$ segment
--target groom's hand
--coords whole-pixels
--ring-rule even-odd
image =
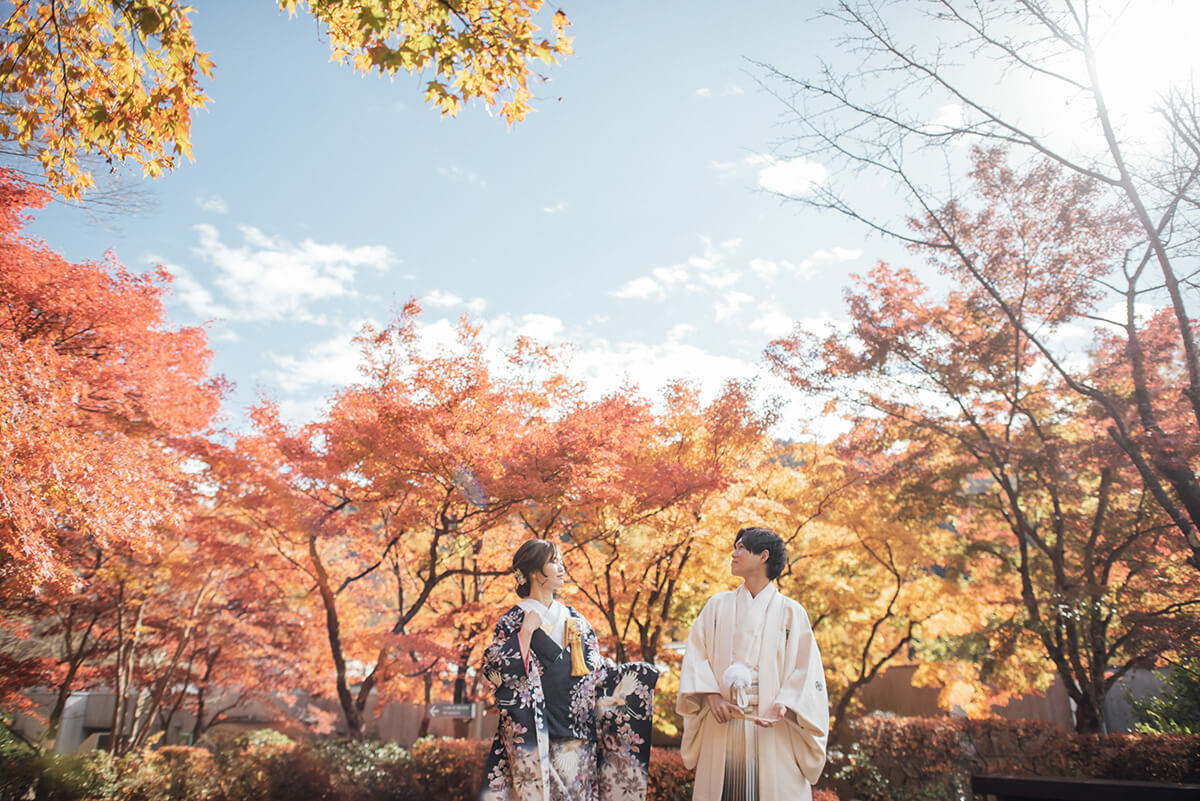
[[[724,724],[737,715],[740,711],[739,707],[729,702],[719,693],[710,693],[706,696],[709,708],[718,723]]]
[[[786,705],[780,703],[776,703],[768,710],[765,721],[758,721],[760,726],[768,727],[773,726],[782,720],[787,711]]]

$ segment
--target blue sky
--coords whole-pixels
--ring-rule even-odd
[[[130,269],[164,264],[177,276],[168,312],[173,323],[208,325],[216,370],[238,385],[226,404],[227,423],[241,427],[245,408],[261,392],[273,396],[296,423],[313,417],[333,389],[355,379],[356,352],[349,340],[366,319],[382,323],[411,296],[422,299],[427,336],[446,340],[454,320],[466,310],[501,344],[519,333],[572,345],[574,370],[600,394],[629,379],[651,395],[670,378],[689,378],[712,391],[726,378],[762,376],[761,351],[799,322],[812,327],[842,317],[841,291],[849,274],[897,251],[840,218],[815,214],[773,193],[800,194],[826,174],[820,163],[788,159],[780,103],[760,88],[752,58],[797,73],[813,69],[818,55],[838,61],[830,24],[817,18],[813,2],[651,4],[597,1],[566,6],[577,55],[545,70],[551,81],[534,86],[536,113],[512,128],[477,104],[448,119],[423,103],[423,80],[402,74],[393,80],[356,74],[349,66],[329,63],[328,44],[311,18],[282,15],[270,0],[205,0],[193,16],[196,39],[217,63],[209,108],[195,115],[192,133],[195,161],[154,182],[126,179],[149,203],[139,212],[101,216],[59,202],[40,213],[31,231],[74,260],[97,258],[110,247]],[[788,392],[778,383],[762,377],[765,392]],[[809,408],[799,403],[788,414],[801,419]]]

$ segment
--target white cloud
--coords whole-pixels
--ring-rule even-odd
[[[612,293],[616,297],[630,299],[663,299],[674,287],[681,286],[692,292],[700,291],[706,286],[725,287],[737,280],[738,273],[725,270],[718,274],[712,275],[723,263],[727,253],[735,250],[743,241],[739,238],[727,240],[714,247],[712,240],[702,236],[703,254],[688,257],[685,262],[651,269],[650,275],[629,280],[619,289]]]
[[[567,208],[567,203],[564,201],[560,201],[552,206],[546,206],[542,208],[542,212],[549,214],[556,214],[564,212]]]
[[[612,293],[616,297],[624,299],[662,299],[666,294],[663,288],[654,278],[644,276],[630,280],[618,290]]]
[[[670,343],[676,343],[696,332],[696,326],[688,323],[680,323],[673,326],[667,333],[667,341]]]
[[[227,214],[229,210],[228,204],[219,194],[213,193],[201,192],[195,198],[195,203],[201,210],[217,214]]]
[[[710,98],[716,96],[730,97],[743,95],[745,92],[741,87],[731,83],[727,83],[719,92],[707,87],[700,88],[696,90],[695,94],[700,97],[705,98]]]
[[[261,375],[270,385],[292,395],[310,393],[315,389],[322,390],[321,395],[325,397],[330,389],[349,385],[362,379],[358,369],[360,358],[360,349],[354,340],[365,321],[358,321],[329,338],[310,346],[299,354],[268,354],[269,359],[274,365],[274,369],[264,371]]]
[[[922,131],[935,134],[940,133],[946,133],[963,127],[965,120],[964,107],[960,104],[946,104],[936,108],[932,117],[929,122],[922,126]]]
[[[785,313],[779,305],[773,301],[764,301],[758,305],[754,318],[749,325],[750,329],[761,333],[766,337],[772,339],[783,337],[790,333],[795,327],[795,320]]]
[[[765,404],[772,395],[784,400],[783,418],[774,433],[786,437],[808,436],[824,423],[817,419],[822,401],[798,394],[760,363],[717,353],[687,341],[697,332],[697,326],[686,322],[673,325],[660,343],[611,342],[602,338],[589,338],[575,344],[565,342],[563,321],[550,315],[529,314],[516,318],[504,315],[476,320],[488,360],[499,374],[511,368],[504,353],[518,336],[527,336],[541,343],[565,346],[567,374],[584,385],[586,396],[594,401],[625,386],[635,386],[644,397],[660,403],[662,390],[675,380],[685,380],[696,386],[704,403],[714,398],[728,380],[746,380],[755,383],[760,401]],[[311,421],[323,413],[334,390],[362,381],[358,368],[361,353],[353,340],[362,322],[342,327],[336,335],[299,349],[295,354],[267,354],[272,366],[257,377],[282,394],[278,401],[283,418],[293,425]],[[423,317],[417,324],[421,352],[430,355],[442,351],[461,352],[456,319]],[[788,318],[768,301],[757,305],[759,317],[750,328],[774,336]],[[749,296],[732,297],[732,301],[741,307],[750,301]]]
[[[301,426],[323,417],[329,406],[329,398],[323,394],[315,394],[302,397],[282,399],[278,401],[278,407],[280,418],[287,426]]]
[[[308,306],[313,303],[358,296],[354,285],[360,270],[364,268],[382,272],[398,261],[385,246],[349,246],[332,243],[319,243],[307,238],[296,245],[280,237],[272,237],[253,227],[240,227],[243,243],[236,247],[226,244],[215,226],[205,224],[193,226],[200,240],[193,252],[216,271],[210,286],[201,285],[188,271],[182,271],[180,300],[199,316],[241,321],[286,320],[322,323],[322,317],[313,313]]]
[[[562,340],[564,329],[564,325],[559,318],[541,314],[526,314],[521,318],[521,322],[516,328],[516,333],[542,344],[551,344]]]
[[[1066,323],[1055,328],[1048,338],[1051,341],[1060,342],[1065,342],[1073,340],[1080,340],[1086,345],[1091,345],[1094,338],[1093,332],[1080,325],[1072,323]]]
[[[602,339],[572,349],[569,371],[586,382],[588,393],[595,398],[614,392],[627,384],[637,387],[645,396],[655,396],[671,382],[680,379],[691,381],[699,386],[703,395],[712,398],[728,379],[760,375],[763,371],[756,365],[743,359],[715,354],[693,345],[671,340],[660,344],[628,342],[612,343]]]
[[[734,270],[713,274],[705,274],[698,276],[700,282],[709,287],[716,289],[722,289],[727,288],[738,282],[741,277],[741,272]]]
[[[780,262],[755,257],[751,259],[748,265],[752,272],[760,278],[766,281],[772,280],[777,276],[780,271]]]
[[[742,307],[753,300],[753,296],[737,290],[729,290],[718,297],[713,306],[716,320],[720,321],[736,315]]]
[[[762,280],[769,283],[782,273],[796,275],[803,279],[811,278],[815,273],[812,259],[805,259],[799,265],[787,260],[777,260],[758,258],[752,258],[748,264],[750,270]]]
[[[1127,312],[1124,302],[1113,304],[1102,310],[1097,316],[1115,323],[1120,326],[1124,325],[1127,318]],[[1153,316],[1161,310],[1160,306],[1151,303],[1137,302],[1134,306],[1134,313],[1135,321],[1140,325],[1147,323]]]
[[[465,308],[472,313],[477,315],[482,313],[485,309],[487,305],[487,301],[481,297],[477,297],[472,299],[465,304]]]
[[[765,405],[772,397],[783,400],[780,419],[773,432],[777,436],[785,438],[820,436],[830,440],[838,431],[825,432],[829,422],[818,419],[825,399],[798,393],[762,364],[735,357],[720,355],[672,337],[674,333],[687,332],[687,324],[673,328],[664,343],[609,342],[601,339],[573,349],[569,371],[586,385],[588,394],[595,399],[616,391],[627,385],[635,387],[645,397],[656,400],[661,399],[661,393],[672,381],[685,380],[698,388],[702,402],[712,401],[729,380],[750,381],[755,387],[758,400]],[[831,421],[836,428],[840,421]]]
[[[814,261],[810,258],[806,258],[798,265],[793,266],[794,271],[800,278],[807,279],[814,277],[817,273],[814,265]]]
[[[709,160],[707,164],[708,168],[721,173],[732,174],[738,167],[738,162],[728,162],[713,160]]]
[[[810,194],[828,180],[828,170],[822,165],[802,157],[781,160],[765,154],[748,157],[747,161],[752,164],[761,165],[757,177],[758,185],[768,191],[791,197],[799,197]]]
[[[816,262],[833,262],[850,261],[855,260],[861,257],[863,252],[861,248],[848,248],[836,247],[825,249],[820,249],[812,253],[810,258]]]
[[[216,300],[212,292],[195,278],[186,267],[166,262],[152,254],[146,257],[147,263],[160,264],[172,275],[171,295],[193,313],[196,317],[206,320],[230,316],[230,310]]]
[[[813,278],[817,273],[817,265],[856,260],[861,257],[863,250],[859,248],[847,248],[836,246],[828,249],[819,249],[815,251],[797,265],[787,261],[781,261],[778,266],[787,270],[804,279]],[[770,269],[764,265],[764,269]]]
[[[685,282],[688,278],[689,274],[686,268],[681,265],[673,265],[669,267],[661,267],[653,269],[651,273],[654,279],[663,286],[670,286],[676,284]]]
[[[437,308],[448,308],[456,306],[462,303],[462,298],[452,293],[439,290],[433,290],[425,295],[423,299],[425,305]]]
[[[441,318],[436,320],[419,322],[417,326],[421,340],[421,349],[427,355],[431,355],[439,349],[457,353],[461,348],[458,337],[457,321],[447,318]]]
[[[835,318],[826,312],[817,315],[801,318],[797,323],[801,330],[820,337],[827,337],[831,335],[845,336],[849,334],[851,330],[850,322],[844,318]]]

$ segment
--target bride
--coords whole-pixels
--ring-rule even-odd
[[[579,612],[554,597],[567,578],[558,544],[536,538],[523,543],[511,557],[519,602],[501,616],[483,660],[483,673],[494,686],[499,716],[498,729],[487,761],[480,801],[641,801],[645,798],[653,707],[653,688],[658,676],[657,668],[643,662],[616,665],[601,655],[594,630]]]

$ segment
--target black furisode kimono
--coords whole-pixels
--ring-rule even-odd
[[[578,630],[577,647],[582,646],[582,664],[576,655],[573,676],[571,647],[558,645],[543,629],[533,632],[527,662],[522,656],[517,636],[526,612],[515,605],[496,624],[493,642],[485,651],[482,670],[494,687],[500,722],[488,757],[479,801],[615,801],[643,801],[646,795],[653,708],[653,689],[659,674],[654,666],[641,662],[618,665],[601,656],[595,634],[585,619],[569,605],[567,621]]]

